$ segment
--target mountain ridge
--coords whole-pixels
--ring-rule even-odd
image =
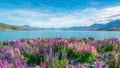
[[[120,20],[115,20],[111,21],[105,24],[100,24],[96,23],[89,26],[76,26],[75,28],[75,26],[67,28],[60,28],[63,30],[120,30]]]
[[[2,23],[0,23],[0,30],[120,30],[120,20],[115,20],[111,21],[105,24],[100,24],[96,23],[89,26],[75,26],[71,27],[59,28],[60,29],[56,28],[44,28],[36,27],[32,27],[28,25],[19,26],[6,24]]]

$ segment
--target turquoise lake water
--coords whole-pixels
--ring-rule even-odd
[[[86,38],[91,37],[97,39],[112,38],[116,38],[120,39],[120,31],[76,31],[78,30],[72,31],[73,30],[69,31],[55,30],[41,30],[39,31],[0,31],[0,41],[11,40],[16,40],[24,38],[57,38],[55,37],[60,38],[71,38],[75,37],[80,38]]]

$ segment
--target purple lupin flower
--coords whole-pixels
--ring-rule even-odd
[[[8,62],[3,60],[0,60],[0,68],[11,68]]]
[[[21,59],[17,59],[14,61],[13,68],[22,68],[23,65],[21,61],[19,60]]]
[[[20,66],[18,62],[17,64],[17,60],[16,60],[13,65],[13,68],[18,68],[18,66]]]
[[[4,68],[11,68],[9,63],[6,61],[4,61],[4,66],[7,66]]]
[[[103,68],[102,63],[101,61],[97,61],[96,64],[96,68]]]
[[[3,66],[3,64],[1,60],[0,61],[0,68],[4,67]]]
[[[22,67],[23,68],[27,68],[27,62],[23,62]]]
[[[52,57],[52,48],[50,48],[49,51],[49,57],[53,58]]]
[[[58,58],[58,54],[59,53],[55,52],[55,58]]]
[[[64,60],[66,58],[67,54],[65,53],[63,53],[61,59]]]

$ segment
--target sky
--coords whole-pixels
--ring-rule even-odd
[[[116,20],[120,19],[120,0],[0,0],[0,22],[8,24],[17,25],[28,25],[38,27],[46,28],[53,27],[57,28],[64,27],[82,26],[89,26],[96,23],[104,24],[110,22],[108,21]]]

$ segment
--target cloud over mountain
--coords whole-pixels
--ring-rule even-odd
[[[21,24],[28,24],[32,26],[45,27],[64,27],[77,26],[81,25],[82,26],[88,26],[95,23],[100,23],[104,24],[108,22],[113,20],[120,19],[120,6],[112,6],[114,7],[101,8],[97,9],[99,8],[86,8],[82,10],[78,9],[74,10],[70,12],[65,12],[67,11],[63,12],[64,11],[60,12],[57,12],[55,13],[51,11],[45,10],[44,12],[41,8],[41,10],[37,10],[21,9],[1,9],[0,12],[0,20],[4,22],[11,22],[11,24],[17,24],[14,22],[18,22],[21,26]]]

